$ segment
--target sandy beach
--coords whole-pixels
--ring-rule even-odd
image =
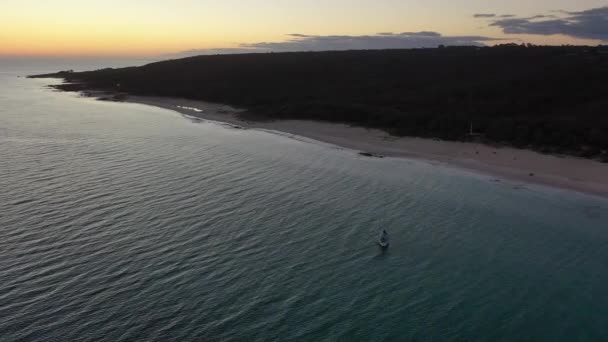
[[[498,179],[502,178],[536,184],[561,188],[608,197],[608,164],[586,159],[542,154],[533,151],[503,147],[496,147],[475,143],[452,142],[408,137],[395,137],[379,130],[332,123],[296,120],[266,121],[246,121],[241,119],[238,114],[241,110],[225,105],[176,98],[129,96],[123,101],[155,106],[176,111],[188,116],[225,123],[243,128],[276,131],[307,138],[353,150],[380,156],[414,158],[441,162],[449,165],[479,172]]]

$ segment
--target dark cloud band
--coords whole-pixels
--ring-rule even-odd
[[[482,13],[478,13],[473,15],[474,18],[492,18],[496,17],[496,14]]]
[[[379,49],[414,48],[436,47],[440,45],[482,45],[483,41],[493,40],[492,38],[477,36],[443,36],[436,32],[423,31],[419,32],[387,33],[386,32],[374,35],[356,36],[337,35],[321,36],[315,36],[299,34],[292,34],[289,40],[282,42],[263,42],[248,44],[243,44],[242,47],[254,49],[259,49],[273,51],[310,51],[333,50]]]
[[[385,32],[372,35],[353,36],[343,35],[311,35],[296,33],[289,34],[287,41],[277,42],[262,42],[242,44],[237,48],[193,50],[174,55],[164,56],[173,58],[197,55],[269,52],[327,51],[332,50],[351,50],[386,49],[433,48],[441,45],[448,46],[482,46],[484,41],[494,41],[499,39],[481,36],[444,36],[439,33],[430,31],[422,31],[418,32],[407,32],[397,33]]]
[[[490,21],[490,26],[499,27],[505,34],[525,34],[548,35],[555,35],[560,34],[578,38],[608,41],[608,6],[605,7],[597,8],[581,11],[577,11],[573,12],[563,11],[558,12],[558,15],[552,14],[537,15],[532,17],[507,17],[501,16],[500,19]]]

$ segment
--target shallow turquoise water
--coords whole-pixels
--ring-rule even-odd
[[[493,183],[493,178],[422,161],[363,158],[352,152],[251,130],[239,130],[210,123],[192,121],[170,111],[134,104],[104,103],[42,88],[50,81],[18,79],[12,70],[2,69],[0,83],[0,341],[127,341],[140,340],[275,341],[536,340],[608,340],[608,200],[571,192],[507,182]],[[372,241],[382,226],[391,232],[393,246],[383,254]]]

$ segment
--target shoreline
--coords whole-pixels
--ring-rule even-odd
[[[385,157],[410,158],[437,162],[494,177],[574,191],[608,198],[608,164],[580,158],[542,154],[534,151],[507,147],[495,147],[479,143],[444,141],[411,137],[396,137],[377,129],[371,129],[334,123],[302,120],[252,121],[243,120],[238,116],[243,110],[226,105],[195,100],[161,97],[128,95],[116,101],[154,106],[174,111],[189,117],[230,125],[236,128],[251,129],[282,133],[287,136],[292,135],[324,143],[359,152],[360,155],[371,157]],[[102,96],[98,92],[89,92],[88,97],[98,98]]]

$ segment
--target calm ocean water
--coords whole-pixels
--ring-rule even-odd
[[[205,122],[194,122],[168,110],[132,104],[105,103],[43,88],[52,81],[17,78],[18,74],[58,70],[58,65],[4,63],[0,67],[0,341],[381,341],[608,340],[608,200],[571,192],[512,183],[421,161],[365,158],[348,151],[252,130],[240,130]],[[373,242],[381,227],[389,228],[393,245],[383,254]]]

